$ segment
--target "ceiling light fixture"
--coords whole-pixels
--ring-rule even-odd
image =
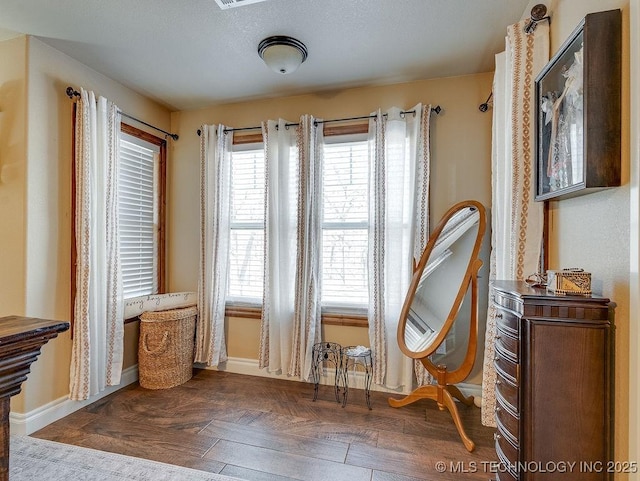
[[[258,53],[268,67],[277,73],[286,74],[294,72],[306,59],[308,55],[306,46],[298,40],[287,36],[271,36],[261,41],[258,47]]]

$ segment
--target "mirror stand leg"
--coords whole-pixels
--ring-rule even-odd
[[[388,402],[391,407],[402,407],[422,399],[430,399],[436,401],[440,410],[447,409],[451,415],[463,443],[466,449],[471,453],[475,448],[475,444],[465,432],[454,397],[458,398],[462,402],[468,405],[473,404],[473,396],[465,397],[456,386],[452,385],[441,386],[433,384],[419,387],[403,398],[399,399],[392,398],[388,398]]]
[[[448,409],[452,417],[459,434],[466,449],[471,453],[475,448],[475,444],[469,437],[466,433],[462,424],[459,412],[454,399],[450,392],[447,390],[443,390],[443,400],[444,404]]]
[[[474,396],[466,396],[454,385],[447,385],[446,388],[453,397],[458,400],[464,404],[471,407],[474,403]]]
[[[399,399],[392,398],[388,398],[388,402],[391,407],[402,407],[417,401],[421,399],[429,399],[437,401],[438,400],[437,385],[425,385],[417,388],[409,394],[403,398]]]

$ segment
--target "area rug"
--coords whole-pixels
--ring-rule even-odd
[[[24,436],[11,436],[10,453],[10,481],[36,481],[40,480],[55,481],[119,481],[123,480],[152,481],[242,481],[236,478],[153,461],[45,440]]]

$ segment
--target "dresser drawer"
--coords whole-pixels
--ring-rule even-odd
[[[515,362],[511,359],[507,358],[507,354],[496,350],[496,355],[494,360],[494,364],[497,371],[504,377],[513,382],[513,384],[518,385],[519,381],[519,364]]]
[[[501,397],[506,404],[511,408],[514,413],[519,413],[518,392],[518,387],[513,383],[506,378],[502,376],[500,372],[497,372],[496,381],[496,395]]]
[[[501,432],[516,446],[519,446],[518,437],[519,428],[518,430],[519,420],[511,411],[513,410],[513,406],[508,406],[506,402],[498,395],[496,398],[496,419]]]
[[[495,344],[496,351],[513,360],[517,363],[519,360],[519,343],[518,339],[513,337],[500,329],[498,329],[496,333]]]
[[[500,469],[496,473],[496,481],[518,481],[518,478],[513,475],[510,471],[506,470],[501,466],[500,465]]]
[[[494,436],[495,438],[496,449],[499,462],[502,463],[501,470],[508,470],[514,472],[519,460],[519,451],[505,436],[498,426],[498,430]]]
[[[515,314],[513,312],[503,309],[496,306],[497,313],[496,314],[496,326],[503,331],[508,333],[517,339],[519,331],[518,328],[519,317]]]

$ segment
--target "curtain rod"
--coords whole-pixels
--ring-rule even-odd
[[[163,133],[167,136],[171,137],[175,141],[179,140],[179,135],[171,133],[157,127],[139,119],[126,113],[119,109],[117,110],[121,115],[144,125],[158,131]],[[67,87],[66,92],[69,98],[73,99],[73,97],[80,97],[80,93],[71,87]]]
[[[354,117],[333,119],[323,120],[318,120],[314,121],[314,126],[321,124],[327,123],[348,121],[369,119],[377,117],[374,115],[368,115],[364,116],[358,116]],[[225,129],[224,133],[239,131],[254,130],[261,129],[263,126],[252,126],[254,127],[231,128]],[[442,108],[438,105],[435,107],[431,108],[431,112],[438,114],[442,111]],[[410,113],[415,114],[415,110],[411,110],[407,111],[400,111],[401,116],[403,116]],[[299,123],[289,123],[285,124],[286,128],[299,125]],[[200,129],[196,130],[199,137],[201,134],[201,130]],[[388,115],[386,113],[382,115],[385,117]]]

